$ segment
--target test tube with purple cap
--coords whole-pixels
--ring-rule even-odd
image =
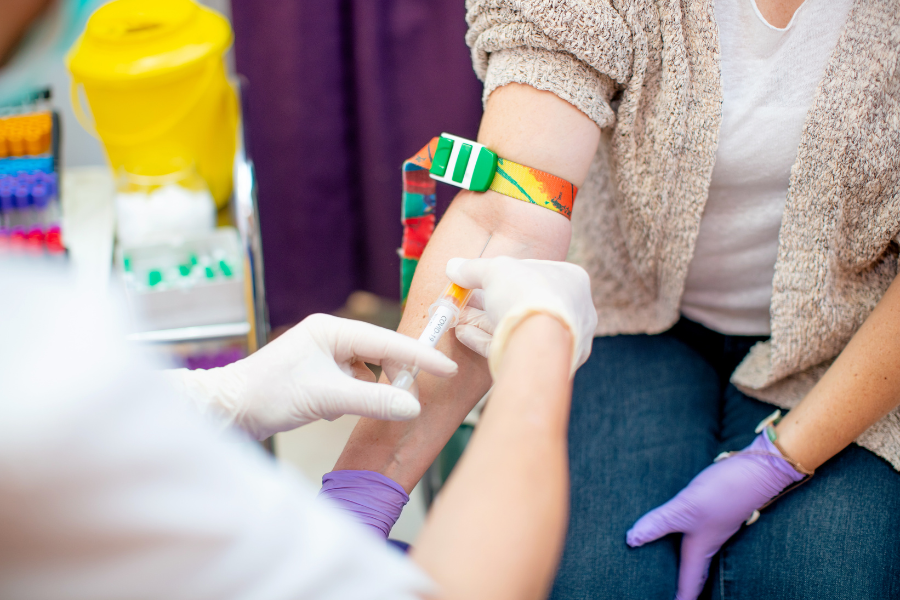
[[[13,201],[15,209],[12,214],[13,217],[11,225],[13,229],[19,229],[26,230],[33,224],[34,220],[32,213],[31,195],[29,187],[17,177],[19,185],[13,189]]]
[[[3,228],[5,231],[12,227],[12,214],[14,209],[13,190],[13,178],[5,176],[0,179],[0,228]]]
[[[46,192],[46,200],[43,223],[46,227],[50,228],[59,225],[61,218],[61,209],[59,199],[57,181],[57,177],[55,173],[46,173],[40,172],[35,182],[44,185]]]

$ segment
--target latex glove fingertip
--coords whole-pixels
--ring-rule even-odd
[[[459,370],[458,364],[454,361],[441,352],[440,355],[442,358],[443,366],[442,364],[443,370],[447,377],[453,377],[458,374]]]
[[[462,265],[470,259],[463,258],[452,258],[448,260],[445,272],[448,277],[452,280],[454,276],[458,276],[458,272]]]
[[[457,363],[448,357],[442,352],[436,349],[427,348],[423,351],[416,360],[414,364],[424,371],[439,377],[453,377],[458,374],[459,367]]]
[[[419,416],[421,409],[421,405],[412,394],[400,391],[394,395],[391,402],[390,411],[390,416],[392,420],[408,420]]]
[[[633,548],[642,546],[644,543],[639,536],[632,527],[626,534],[626,542],[628,546]]]
[[[626,541],[630,547],[638,547],[657,540],[667,535],[681,531],[670,517],[673,511],[677,511],[678,506],[671,501],[650,511],[637,520],[626,535]]]

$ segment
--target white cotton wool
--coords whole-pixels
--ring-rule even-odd
[[[149,193],[143,192],[121,192],[116,195],[117,235],[120,243],[130,245],[139,245],[169,240],[211,231],[215,226],[215,205],[211,194],[206,190],[190,190],[174,183],[162,186]]]

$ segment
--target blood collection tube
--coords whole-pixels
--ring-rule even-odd
[[[44,146],[42,138],[42,132],[35,124],[27,127],[25,130],[24,135],[25,151],[27,155],[38,155],[44,153]]]
[[[467,303],[472,291],[450,282],[437,301],[432,304],[429,310],[429,319],[418,341],[434,348],[446,331],[456,326],[458,322],[460,313]],[[392,382],[392,386],[408,390],[419,373],[419,368],[415,366],[404,365]]]
[[[59,226],[61,219],[61,208],[58,190],[56,174],[51,173],[37,172],[36,183],[42,183],[46,189],[47,201],[45,212],[45,225],[52,227]]]
[[[47,195],[46,186],[40,183],[36,183],[31,189],[32,207],[33,218],[29,229],[28,238],[29,242],[35,247],[44,245],[45,240],[45,236],[51,224],[48,203],[49,199]]]
[[[24,131],[19,123],[13,122],[7,130],[8,156],[23,156],[25,153],[25,148]]]
[[[7,230],[13,227],[13,220],[14,203],[12,183],[7,180],[0,182],[0,226]]]
[[[48,209],[49,198],[46,186],[41,183],[37,183],[31,189],[34,217],[33,224],[42,227],[51,225]]]
[[[45,244],[48,252],[52,254],[62,254],[66,251],[62,241],[61,228],[57,225],[52,225],[47,231],[45,235]]]
[[[35,182],[43,183],[47,188],[49,197],[54,198],[57,196],[57,178],[56,173],[47,173],[39,170],[35,175]]]
[[[9,245],[14,251],[22,248],[26,245],[27,239],[27,234],[22,226],[13,226],[9,231]]]
[[[466,305],[472,293],[472,290],[463,288],[454,283],[450,282],[439,297],[429,308],[429,320],[417,341],[434,348],[442,336],[450,329],[456,326],[461,312]],[[420,370],[418,366],[403,365],[400,371],[393,379],[392,386],[407,390],[411,387]],[[479,256],[480,258],[490,242],[491,236],[487,241]]]
[[[13,215],[12,227],[20,227],[27,230],[33,221],[30,208],[30,191],[28,185],[18,185],[13,192],[13,200],[15,208]]]

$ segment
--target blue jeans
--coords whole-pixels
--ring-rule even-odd
[[[569,432],[571,483],[571,515],[565,548],[551,596],[554,600],[643,599],[673,599],[676,591],[680,537],[672,535],[640,548],[629,549],[624,534],[641,515],[673,497],[721,451],[739,449],[753,441],[755,425],[773,411],[774,407],[747,397],[728,382],[729,375],[758,338],[721,335],[683,318],[672,330],[663,334],[595,338],[591,358],[576,374]],[[703,597],[717,599],[900,599],[900,476],[886,461],[853,444],[821,467],[811,480],[763,511],[757,523],[743,528],[723,547],[712,567]]]

